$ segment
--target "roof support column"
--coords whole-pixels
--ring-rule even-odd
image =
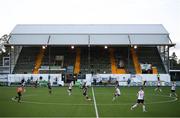
[[[91,60],[90,54],[90,50],[91,52],[90,47],[90,35],[88,35],[88,70],[90,74],[91,72],[91,63],[90,58]]]
[[[129,34],[128,37],[129,41],[128,50],[128,73],[130,73],[132,72],[129,72],[130,66],[130,54],[131,42]]]
[[[9,68],[9,72],[11,75],[11,66],[12,68],[11,61],[12,63],[11,58],[12,60],[11,55],[11,46],[9,46],[9,64],[10,62]]]
[[[128,51],[127,49],[128,57],[128,73],[131,73],[129,72],[130,64],[130,46],[128,46]]]
[[[169,74],[170,67],[169,54],[169,45],[168,48],[168,57],[167,61],[168,65],[168,72]]]
[[[50,55],[51,51],[51,46],[49,44],[48,49],[49,54],[48,57],[49,55],[48,59],[48,63],[49,67],[48,70],[49,68],[48,74],[50,74],[50,67],[51,63],[50,65],[51,61],[51,53]]]

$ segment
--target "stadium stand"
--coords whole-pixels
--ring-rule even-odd
[[[45,47],[44,49],[42,48],[41,48],[37,56],[36,57],[34,68],[32,73],[34,74],[38,74],[39,72],[39,70],[41,66],[44,55],[45,51]]]
[[[89,52],[88,48],[81,48],[82,52],[81,50],[81,73],[95,73],[93,74],[98,73],[111,73],[110,64],[110,62],[108,50],[106,50],[102,47],[97,47],[95,48],[91,48],[90,51],[90,61],[88,58],[88,50]],[[89,69],[90,67],[90,71]]]
[[[164,73],[168,73],[167,67],[169,67],[167,62],[165,63],[162,59],[162,55],[158,52],[157,46],[164,48],[168,46],[167,51],[168,53],[170,47],[174,45],[169,38],[169,34],[166,30],[162,25],[145,25],[118,25],[17,25],[11,33],[8,46],[12,46],[19,47],[23,47],[18,58],[17,62],[13,64],[15,64],[15,68],[12,68],[11,73],[23,74],[24,73],[31,73],[35,74],[42,73],[46,74],[49,73],[62,73],[79,74],[77,73],[88,74],[96,73],[103,74],[140,74],[143,72],[141,66],[143,64],[147,64],[151,65],[151,74]],[[168,57],[164,55],[163,60],[165,57],[167,61]],[[75,46],[72,50],[71,46]],[[41,48],[44,46],[44,49]]]
[[[78,48],[76,50],[76,58],[74,70],[74,74],[78,74],[80,72],[80,68],[81,58],[81,50],[82,49]]]
[[[21,80],[22,78],[27,80],[31,79],[34,81],[40,80],[41,81],[46,81],[50,78],[53,82],[54,86],[63,86],[72,81],[75,83],[85,81],[91,86],[92,80],[100,85],[111,84],[115,84],[117,80],[123,85],[127,84],[126,81],[130,78],[134,80],[132,84],[138,86],[142,84],[142,81],[147,80],[149,85],[155,85],[158,76],[160,76],[164,85],[170,82],[169,69],[169,49],[175,45],[170,39],[169,34],[163,26],[159,24],[153,24],[149,25],[145,24],[129,24],[123,25],[119,24],[95,25],[51,25],[45,24],[40,25],[36,24],[26,25],[17,25],[12,31],[9,36],[8,42],[6,45],[7,55],[2,55],[1,59],[0,72],[7,75],[6,80],[10,86],[10,84]],[[6,61],[9,66],[4,67],[3,63]],[[2,59],[7,56],[7,61]],[[5,72],[5,67],[7,71]]]
[[[119,74],[123,74],[130,73],[128,72],[134,73],[134,65],[133,67],[132,63],[129,63],[128,65],[128,54],[129,52],[128,47],[119,47],[117,48],[118,47],[114,48],[115,50],[115,58],[116,62],[117,72],[115,73]],[[129,62],[132,62],[132,59],[130,55],[129,56]],[[119,70],[120,72],[117,71]]]
[[[159,73],[166,73],[166,72],[161,59],[158,51],[157,48],[153,47],[140,47],[136,50],[133,49],[133,53],[131,54],[129,58],[130,62],[129,63],[129,68],[128,65],[128,57],[127,53],[128,49],[127,47],[122,47],[111,49],[97,48],[92,48],[90,51],[90,66],[91,70],[89,72],[88,48],[80,48],[77,50],[73,50],[69,48],[65,47],[51,47],[50,62],[49,61],[49,49],[44,50],[44,57],[42,57],[39,53],[43,50],[39,47],[23,47],[13,73],[31,73],[33,69],[34,70],[35,66],[37,67],[38,60],[42,62],[42,66],[59,66],[61,65],[57,65],[56,60],[55,61],[56,56],[63,56],[64,60],[62,68],[69,66],[73,66],[74,69],[75,67],[74,73],[80,73],[78,72],[87,73],[108,73],[121,74],[125,74],[126,72],[135,73],[141,73],[141,70],[136,70],[136,68],[141,68],[139,67],[135,67],[137,66],[141,63],[145,63],[152,64],[153,67],[156,67]],[[135,58],[133,61],[133,56],[135,52],[136,54]],[[36,58],[40,56],[40,57],[42,59]],[[78,58],[78,65],[76,60]],[[79,63],[80,66],[78,67],[75,66],[76,65],[78,66]],[[39,69],[41,65],[41,63],[38,68]],[[77,57],[76,58],[76,54],[79,56]],[[35,73],[39,73],[37,72],[32,72]],[[151,55],[153,56],[148,56]],[[78,68],[77,70],[75,69]],[[120,70],[119,72],[117,71]]]
[[[136,73],[137,74],[141,74],[142,72],[139,61],[137,53],[135,49],[133,48],[129,49],[131,50],[132,59],[133,59],[134,66]]]
[[[53,70],[53,66],[54,68],[56,67],[60,67],[60,69],[67,68],[73,66],[73,68],[75,64],[76,52],[76,51],[71,49],[70,47],[50,47],[46,49],[43,60],[42,61],[42,66],[49,66],[49,64],[52,70],[51,73],[57,73],[61,71],[56,71],[59,69],[54,69],[54,72]],[[56,59],[59,57],[61,58],[62,56],[62,59],[58,59],[60,60]],[[49,69],[48,67],[47,71]],[[71,71],[73,71],[72,69]]]
[[[139,47],[137,50],[138,60],[139,58],[139,63],[146,63],[150,64],[155,67],[156,67],[158,72],[161,73],[166,73],[163,63],[160,57],[160,55],[156,47]]]
[[[13,73],[17,73],[21,74],[28,73],[32,73],[32,71],[34,68],[34,66],[37,54],[39,53],[40,48],[38,47],[23,47],[20,53],[19,57],[17,61],[17,65],[16,63]]]

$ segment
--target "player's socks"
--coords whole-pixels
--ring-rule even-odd
[[[67,89],[68,95],[70,95],[70,91],[68,90]]]
[[[71,92],[69,92],[69,97],[71,94]]]
[[[134,104],[131,108],[131,110],[135,108],[136,106],[137,108],[138,103]]]
[[[143,105],[143,112],[146,112],[145,105]]]
[[[175,92],[175,96],[178,97],[178,96]]]
[[[20,103],[21,98],[19,96],[18,99],[18,103]]]
[[[157,91],[157,88],[155,88],[154,91]]]
[[[115,99],[115,97],[113,97],[112,101],[116,100]]]

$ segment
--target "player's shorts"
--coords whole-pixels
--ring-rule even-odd
[[[171,92],[175,92],[175,90],[171,90]]]
[[[158,88],[160,88],[160,85],[157,85]]]
[[[84,91],[83,96],[87,96],[87,93],[85,92]]]
[[[144,100],[140,99],[139,100],[138,98],[137,103],[144,103]]]
[[[48,89],[52,89],[52,87],[50,86],[48,86]]]
[[[25,87],[25,83],[22,83],[21,86]]]
[[[120,96],[120,94],[116,94],[115,92],[115,96]]]
[[[17,93],[20,98],[22,96],[21,92],[19,92]]]
[[[67,89],[71,92],[73,90],[71,89]]]

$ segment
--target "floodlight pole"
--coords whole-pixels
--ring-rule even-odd
[[[128,72],[129,74],[129,69],[130,61],[129,63],[130,59],[130,46],[128,46],[128,51],[127,49],[128,53]]]
[[[170,72],[169,69],[170,71],[170,67],[169,54],[169,45],[168,47],[168,57],[167,61],[168,65],[168,73],[170,73]]]
[[[9,70],[9,74],[11,74],[11,58],[12,60],[11,55],[11,46],[9,46],[9,64],[10,62]]]
[[[48,47],[49,56],[48,54],[49,58],[48,62],[49,64],[48,63],[49,67],[48,70],[49,68],[48,74],[50,74],[50,67],[51,57],[50,53],[51,51],[50,47],[51,48],[50,44]]]
[[[128,44],[128,72],[131,73],[129,72],[130,66],[130,51],[131,45],[130,35],[128,35],[129,44],[130,44],[129,46]]]
[[[91,58],[90,55],[90,35],[88,35],[88,69],[91,74],[91,72],[90,59]]]

